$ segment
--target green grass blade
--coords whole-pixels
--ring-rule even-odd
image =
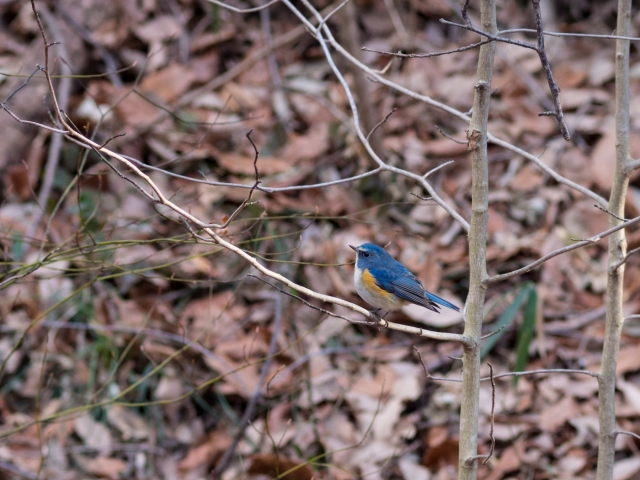
[[[499,317],[495,324],[495,330],[500,330],[499,332],[487,338],[482,345],[481,350],[481,358],[483,359],[490,352],[497,342],[506,332],[506,327],[513,322],[521,306],[524,302],[529,294],[528,284],[522,288],[512,303]]]
[[[516,359],[514,367],[514,371],[519,372],[523,371],[529,360],[529,347],[533,338],[537,314],[537,310],[538,296],[534,284],[529,284],[525,289],[529,295],[524,309],[522,326],[518,333],[516,348]],[[520,377],[514,376],[514,386],[516,386]]]

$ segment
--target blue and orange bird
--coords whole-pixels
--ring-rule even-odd
[[[357,247],[349,245],[357,254],[354,275],[354,281],[358,295],[376,309],[392,311],[397,310],[407,303],[414,303],[435,312],[440,313],[439,308],[443,306],[459,312],[459,308],[440,297],[425,290],[419,279],[381,247],[370,243],[366,243]]]

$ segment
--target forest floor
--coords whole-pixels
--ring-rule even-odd
[[[168,209],[153,205],[94,153],[0,114],[0,190],[0,359],[0,469],[9,478],[207,479],[232,451],[222,479],[277,478],[281,479],[456,479],[462,347],[331,317],[291,296],[294,291],[260,281],[255,270],[233,253],[193,237]],[[168,198],[198,218],[222,224],[247,197],[248,190],[210,183],[254,184],[254,143],[259,152],[257,166],[261,186],[283,188],[275,193],[255,190],[253,200],[222,234],[280,274],[314,290],[363,305],[353,286],[354,245],[371,242],[384,246],[420,278],[426,289],[462,307],[468,292],[469,261],[466,231],[411,178],[386,172],[322,188],[286,189],[357,176],[377,167],[356,137],[347,98],[318,44],[283,3],[274,3],[267,12],[234,13],[202,0],[36,2],[50,41],[51,68],[62,109],[80,131],[139,161]],[[493,458],[478,468],[481,480],[594,478],[598,436],[597,380],[604,334],[607,246],[605,241],[554,258],[534,270],[489,287],[483,333],[502,331],[484,340],[482,372],[486,377],[516,370],[571,369],[577,372],[506,377],[481,383],[480,454],[487,455],[495,438]],[[536,51],[498,44],[489,125],[490,133],[536,156],[563,176],[607,199],[615,166],[614,39],[547,36],[547,48],[572,139],[566,143],[554,118],[536,115],[549,109],[550,92]],[[560,183],[514,152],[494,145],[489,148],[488,274],[513,271],[556,249],[607,230],[609,218],[591,198]],[[386,163],[421,175],[452,159],[428,178],[432,186],[463,218],[470,219],[471,161],[465,141],[465,121],[371,80],[359,86],[351,66],[336,54],[337,65],[353,88],[365,127],[383,121],[370,140]],[[457,0],[363,2],[355,1],[357,22],[341,11],[328,24],[343,43],[356,32],[362,47],[393,52],[438,52],[478,42],[478,36],[438,20],[461,21]],[[465,113],[472,107],[478,49],[429,58],[396,58],[359,50],[362,61],[396,83]],[[43,43],[29,2],[0,1],[0,99],[8,98],[44,60]],[[640,321],[626,321],[618,363],[617,420],[620,429],[640,435]],[[615,1],[558,3],[558,12],[545,12],[545,30],[608,35],[615,30]],[[48,124],[51,99],[40,71],[7,104],[19,117]],[[447,332],[463,332],[463,314],[408,307],[388,315],[386,320]],[[640,440],[621,434],[616,442],[616,480],[640,479]],[[631,155],[640,158],[640,56],[631,46]],[[535,27],[530,3],[499,0],[499,28]],[[640,254],[627,261],[624,299],[626,316],[640,312]],[[625,216],[640,216],[640,174],[632,177]],[[309,302],[359,322],[362,317],[346,308]],[[628,249],[640,248],[640,227],[627,229]],[[531,33],[513,33],[510,38],[535,42]],[[477,2],[471,2],[470,17],[478,24]],[[634,34],[639,34],[640,14],[634,12]],[[130,171],[112,161],[112,166],[133,179]],[[322,0],[314,7],[331,8]]]

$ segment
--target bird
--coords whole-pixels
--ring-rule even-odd
[[[418,278],[380,246],[372,243],[366,243],[359,246],[348,245],[356,252],[357,256],[354,273],[354,281],[357,292],[362,299],[375,308],[374,311],[383,310],[392,311],[397,310],[407,303],[413,303],[439,314],[442,306],[460,312],[459,307],[430,292],[426,291]]]

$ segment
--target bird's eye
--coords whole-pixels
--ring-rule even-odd
[[[363,256],[365,257],[369,257],[371,255],[367,252],[363,252]]]

